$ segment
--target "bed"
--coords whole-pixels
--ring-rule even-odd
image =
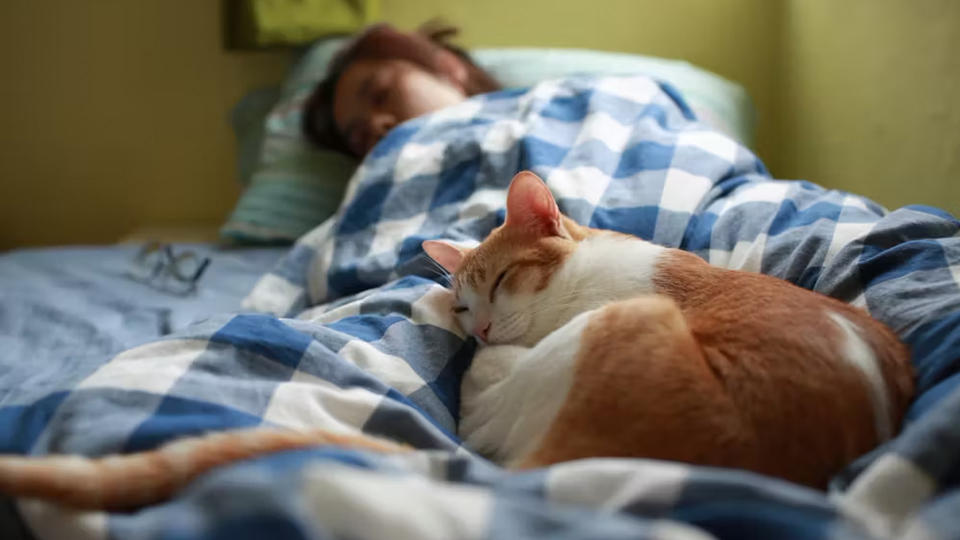
[[[136,246],[19,252],[0,258],[4,287],[0,326],[7,341],[0,359],[0,446],[5,452],[102,454],[149,449],[174,438],[210,431],[266,425],[312,427],[393,438],[417,449],[410,454],[385,456],[329,446],[276,454],[215,470],[194,482],[174,499],[130,513],[73,512],[30,500],[8,501],[4,533],[43,538],[855,538],[886,537],[949,538],[956,534],[960,471],[960,362],[960,287],[960,221],[933,207],[907,207],[890,212],[864,198],[802,182],[775,181],[747,146],[723,130],[701,120],[674,84],[644,75],[586,75],[552,79],[475,98],[394,128],[354,172],[334,213],[288,247],[236,252],[182,245],[212,259],[194,297],[166,298],[116,276],[136,255]],[[855,462],[823,493],[750,473],[639,459],[589,459],[522,473],[510,473],[469,451],[456,436],[459,382],[477,347],[449,317],[450,296],[418,246],[428,237],[477,242],[502,220],[506,185],[516,170],[531,169],[546,180],[564,212],[582,223],[618,230],[695,253],[717,265],[771,274],[866,308],[897,331],[912,347],[920,391],[902,434]],[[64,322],[63,343],[49,344]]]

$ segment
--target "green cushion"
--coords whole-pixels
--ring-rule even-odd
[[[379,0],[232,0],[226,4],[226,20],[230,47],[235,48],[253,48],[290,45],[305,45],[319,38],[332,35],[341,35],[353,33],[375,20],[379,12]]]

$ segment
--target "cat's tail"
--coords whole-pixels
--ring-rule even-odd
[[[116,510],[130,509],[168,499],[195,478],[216,467],[272,453],[321,445],[331,445],[384,453],[407,452],[409,447],[369,436],[336,434],[325,430],[296,431],[277,429],[259,428],[223,432],[177,440],[151,451],[94,458],[67,455],[31,457],[0,455],[0,493],[15,497],[37,498],[74,508]]]

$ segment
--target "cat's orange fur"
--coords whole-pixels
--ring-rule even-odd
[[[822,488],[833,474],[891,434],[877,432],[870,385],[861,368],[840,360],[846,338],[830,313],[851,323],[876,360],[887,393],[889,427],[898,428],[914,389],[908,350],[889,329],[858,308],[769,276],[719,268],[688,252],[666,248],[656,261],[649,293],[606,304],[591,315],[588,326],[571,341],[577,350],[572,386],[537,449],[511,462],[524,469],[580,458],[603,456],[635,456],[747,469]],[[507,221],[472,251],[432,241],[424,249],[453,273],[453,287],[458,295],[475,290],[472,324],[493,342],[531,344],[523,336],[497,340],[495,316],[481,313],[494,311],[494,279],[507,268],[496,296],[536,298],[585,240],[618,233],[587,228],[560,214],[546,186],[529,172],[515,177],[508,199]],[[529,385],[518,384],[519,391],[529,392]]]
[[[879,443],[865,379],[854,367],[832,360],[841,337],[837,328],[820,314],[825,303],[863,325],[876,327],[866,334],[874,336],[884,366],[882,370],[896,405],[891,410],[891,425],[899,425],[912,392],[905,348],[885,328],[850,306],[829,298],[795,294],[788,283],[763,276],[711,267],[694,255],[676,252],[671,270],[657,285],[661,293],[618,302],[601,309],[584,334],[578,358],[577,381],[539,450],[522,462],[521,468],[536,467],[591,456],[638,456],[752,470],[816,487],[825,487],[832,474]]]
[[[340,434],[321,429],[306,431],[260,428],[229,431],[176,440],[151,451],[94,458],[70,455],[34,457],[0,456],[0,493],[18,497],[38,498],[70,507],[86,509],[126,510],[167,499],[197,477],[213,468],[272,453],[321,445],[339,446],[381,453],[409,452],[409,447],[369,436]]]

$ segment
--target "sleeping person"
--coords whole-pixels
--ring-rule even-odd
[[[464,51],[449,44],[448,39],[458,31],[454,28],[428,23],[415,32],[401,32],[386,24],[375,25],[367,29],[344,47],[331,62],[326,74],[309,99],[304,113],[303,130],[308,139],[316,145],[335,149],[361,158],[394,126],[405,121],[460,102],[473,95],[497,90],[501,87],[493,77],[476,65]]]

